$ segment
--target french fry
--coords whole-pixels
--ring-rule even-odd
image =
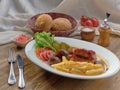
[[[95,64],[88,62],[81,62],[76,60],[76,61],[70,59],[69,61],[65,56],[62,56],[62,62],[56,64],[52,64],[51,66],[56,69],[61,71],[75,74],[84,75],[96,75],[101,74],[105,72],[103,67],[102,64]],[[106,65],[108,69],[109,65],[105,58],[104,58],[101,56],[97,54],[97,57],[103,60],[106,64]]]
[[[96,64],[85,62],[81,62],[71,61],[63,60],[66,62],[62,62],[57,64],[50,65],[53,67],[58,70],[70,73],[77,74],[92,75],[96,75],[101,74],[105,71],[104,70],[101,64]]]
[[[62,61],[64,62],[68,61],[66,57],[64,56],[62,56]]]
[[[84,72],[78,69],[74,68],[73,67],[70,71],[70,73],[78,74],[83,75],[84,75]]]
[[[102,74],[104,72],[103,68],[99,68],[97,69],[87,70],[85,74],[88,75],[95,75]]]
[[[94,64],[94,69],[101,68],[103,68],[101,64]]]

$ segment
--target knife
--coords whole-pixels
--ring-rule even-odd
[[[17,55],[18,64],[19,74],[19,78],[18,87],[20,88],[24,88],[25,86],[25,82],[23,74],[23,60],[21,56],[19,55]]]

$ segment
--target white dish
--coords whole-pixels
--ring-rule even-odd
[[[56,70],[49,65],[45,63],[37,57],[34,51],[35,49],[35,41],[33,40],[26,45],[25,50],[26,55],[30,60],[31,61],[35,64],[46,70],[55,74],[60,75],[66,77],[78,79],[96,79],[105,78],[115,75],[120,69],[120,62],[118,58],[117,58],[115,54],[114,54],[110,51],[103,47],[99,46],[99,45],[84,41],[76,39],[69,38],[59,37],[55,37],[56,40],[60,42],[63,41],[61,42],[65,42],[72,46],[80,47],[88,49],[93,50],[105,58],[106,58],[109,64],[109,69],[104,73],[99,75],[91,76],[79,75],[67,73],[60,71]]]

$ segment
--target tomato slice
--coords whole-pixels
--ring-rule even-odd
[[[35,52],[38,57],[40,53],[45,51],[45,48],[37,48],[35,51]]]
[[[55,53],[51,50],[50,50],[43,48],[37,48],[35,51],[36,55],[41,59],[44,61],[46,61],[50,59],[50,56],[51,58],[54,54]]]
[[[44,56],[44,53],[43,52],[39,54],[39,58],[43,60],[44,62],[46,60]]]

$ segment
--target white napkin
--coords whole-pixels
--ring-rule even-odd
[[[112,29],[111,34],[114,34],[120,36],[120,24],[117,24],[115,23],[110,22],[108,23]]]

